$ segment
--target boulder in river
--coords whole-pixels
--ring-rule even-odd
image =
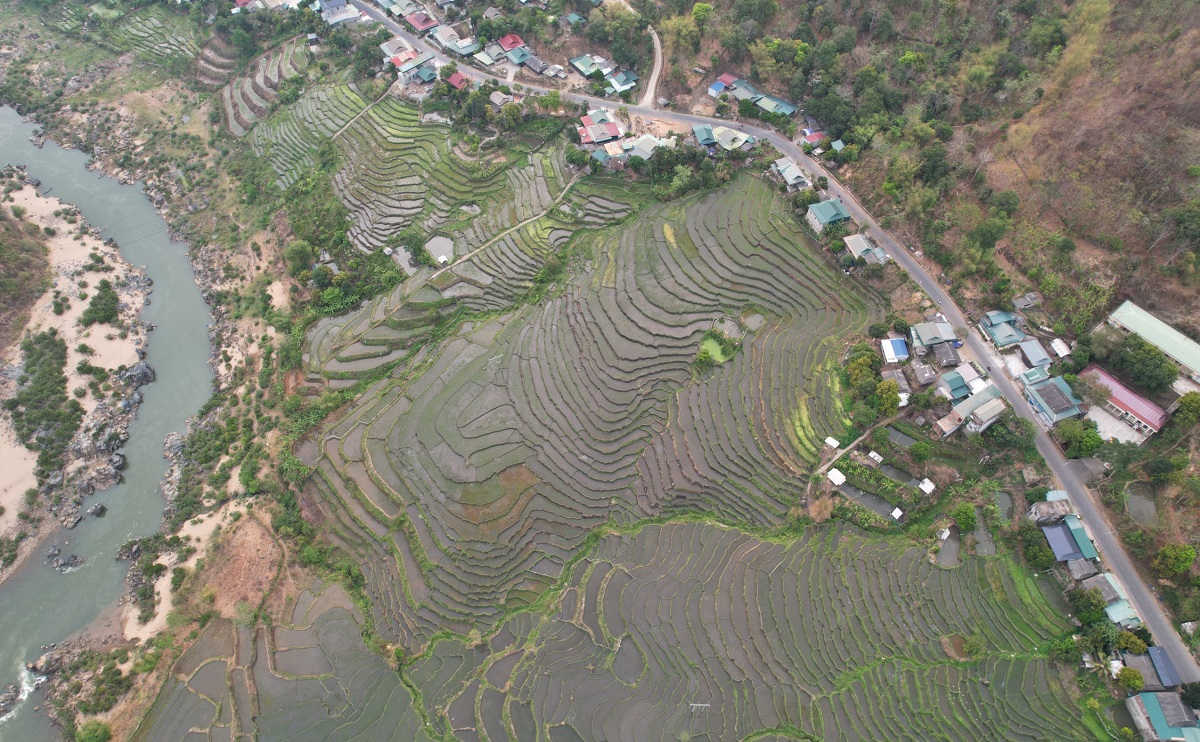
[[[109,458],[109,463],[112,468],[119,471],[125,468],[126,464],[126,458],[122,453],[114,452]]]
[[[120,379],[136,388],[152,382],[155,378],[154,370],[144,361],[140,361],[119,375]]]
[[[86,512],[90,515],[97,517],[102,517],[107,513],[107,508],[105,505],[97,503],[90,507]]]

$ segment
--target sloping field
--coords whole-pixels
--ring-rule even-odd
[[[323,589],[319,583],[298,595],[290,624],[253,630],[219,618],[209,623],[191,648],[177,661],[172,674],[133,736],[134,740],[222,739],[295,740],[358,739],[424,742],[428,740],[410,694],[384,660],[366,649],[360,635],[361,617],[340,586]]]
[[[196,59],[195,75],[198,83],[213,88],[224,85],[234,73],[236,66],[236,51],[221,36],[215,35],[204,45]]]
[[[237,137],[242,137],[268,112],[270,105],[276,98],[279,85],[283,80],[302,73],[308,65],[308,54],[303,37],[298,36],[265,54],[247,68],[245,72],[232,80],[221,91],[220,96],[227,128]]]
[[[326,84],[309,88],[295,104],[253,129],[250,141],[256,155],[267,158],[279,177],[277,184],[281,188],[286,188],[295,183],[303,169],[314,164],[314,156],[322,141],[343,127],[363,110],[367,105],[354,84]]]
[[[812,528],[787,545],[762,540],[738,530],[696,523],[675,523],[602,538],[594,552],[578,565],[549,615],[517,614],[486,642],[487,659],[479,664],[480,649],[445,640],[410,670],[437,731],[462,740],[568,740],[753,739],[802,740],[1072,740],[1089,738],[1057,672],[1046,660],[1028,656],[1029,647],[1065,630],[1065,623],[1046,608],[1033,581],[1012,575],[1007,562],[972,558],[955,570],[940,570],[901,537],[869,536],[846,526]],[[943,650],[940,637],[980,632],[986,641],[983,657],[970,663],[952,662]]]
[[[530,603],[556,580],[591,530],[609,519],[622,524],[680,508],[715,513],[744,523],[778,524],[801,490],[815,441],[844,427],[823,372],[827,354],[846,333],[864,328],[879,308],[810,251],[771,188],[749,176],[716,193],[642,212],[634,223],[580,235],[579,253],[591,256],[558,298],[467,325],[458,336],[401,364],[324,433],[312,489],[333,535],[364,564],[378,628],[386,638],[416,652],[440,629],[464,632],[493,626],[508,609]],[[309,335],[310,373],[335,378],[364,374],[407,355],[397,338],[419,326],[446,301],[434,288],[440,276],[414,292],[416,281],[354,313],[316,325]],[[455,300],[470,309],[497,310],[497,299],[540,269],[555,242],[570,239],[570,221],[558,228],[549,215],[503,237],[454,268],[486,289]],[[749,308],[764,320],[734,359],[698,379],[690,371],[704,333],[720,316],[739,316]],[[618,218],[636,209],[616,191],[608,196],[571,192],[571,218]],[[802,416],[815,439],[802,438],[794,421]]]
[[[200,52],[195,35],[195,29],[186,17],[176,16],[160,8],[150,6],[127,14],[115,24],[105,41],[123,50],[131,50],[144,59],[158,61],[181,56],[193,60]]]

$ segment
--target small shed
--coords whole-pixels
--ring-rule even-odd
[[[846,482],[846,477],[838,468],[831,468],[827,474],[828,479],[836,486],[840,486]]]
[[[824,440],[826,445],[833,449],[838,449],[840,446],[840,442],[836,439],[832,437],[828,437]]]

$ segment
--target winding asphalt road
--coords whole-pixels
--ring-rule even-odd
[[[989,372],[992,380],[1018,415],[1033,422],[1036,432],[1037,449],[1044,458],[1092,537],[1105,565],[1120,581],[1131,603],[1159,645],[1166,650],[1184,682],[1200,682],[1200,666],[1175,629],[1156,597],[1147,586],[1119,542],[1109,522],[1089,489],[1049,435],[1016,385],[1004,372],[1004,365],[978,333],[971,330],[967,318],[943,288],[910,251],[876,222],[851,192],[830,176],[822,165],[804,153],[801,147],[779,132],[747,124],[654,108],[652,95],[661,65],[661,48],[655,35],[656,63],[647,92],[640,105],[627,107],[630,113],[653,117],[682,125],[703,124],[730,126],[768,141],[815,176],[824,175],[829,178],[828,194],[839,198],[855,220],[933,300],[953,326],[966,329],[964,356]],[[359,0],[350,3],[420,50],[432,52],[441,62],[452,61],[375,8]],[[564,99],[594,105],[612,105],[612,101],[559,91]],[[473,79],[506,81],[463,65],[459,70]],[[551,89],[525,85],[525,89],[540,94],[548,93]]]

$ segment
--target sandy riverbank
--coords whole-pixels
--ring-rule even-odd
[[[13,200],[6,208],[17,206],[25,209],[24,219],[43,228],[49,227],[56,233],[48,238],[50,286],[33,307],[25,331],[34,333],[53,328],[64,338],[68,348],[66,370],[68,390],[87,387],[91,377],[78,373],[75,368],[81,360],[109,370],[138,362],[137,349],[144,341],[137,318],[146,296],[143,289],[123,284],[139,284],[142,273],[123,261],[116,248],[107,246],[99,239],[89,234],[80,234],[80,226],[86,224],[79,215],[73,225],[65,217],[75,209],[56,198],[41,195],[31,186],[10,193]],[[17,514],[23,507],[24,492],[37,486],[34,474],[36,455],[17,441],[10,415],[0,414],[0,503],[4,510],[0,518],[0,536],[15,531],[19,524]],[[90,295],[103,277],[115,285],[122,302],[122,320],[131,327],[125,335],[108,325],[79,326],[78,321],[89,301],[78,299],[81,294]],[[0,367],[20,367],[23,360],[18,341],[0,351]],[[113,270],[108,272],[81,271],[93,253],[99,254]],[[61,314],[54,314],[53,301],[56,290],[69,297],[71,305]],[[0,398],[10,397],[16,390],[14,379],[0,377]],[[80,402],[90,417],[98,402],[89,390]],[[82,343],[94,351],[86,355],[76,348]]]

